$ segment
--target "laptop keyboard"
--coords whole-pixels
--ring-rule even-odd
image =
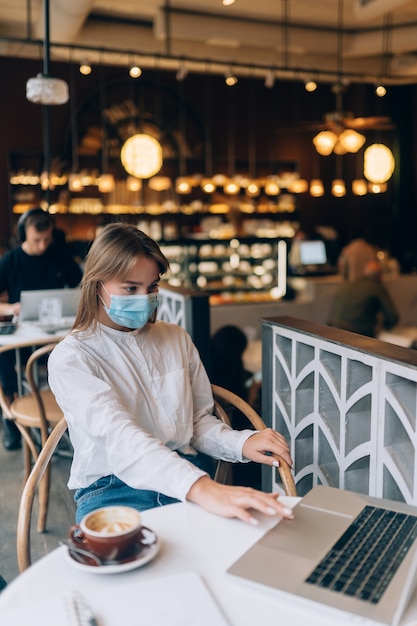
[[[367,505],[308,577],[305,582],[366,601],[377,604],[417,536],[417,517],[410,515]]]

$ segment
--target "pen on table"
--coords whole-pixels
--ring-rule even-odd
[[[76,591],[71,591],[66,593],[65,597],[67,612],[69,619],[69,626],[99,626],[97,619],[92,610],[80,592]]]

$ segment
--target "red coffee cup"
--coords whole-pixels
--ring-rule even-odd
[[[76,545],[98,556],[102,561],[119,560],[127,556],[133,549],[140,535],[142,526],[140,513],[136,509],[125,506],[109,506],[92,511],[83,518],[79,524],[71,527],[69,535],[71,541]]]

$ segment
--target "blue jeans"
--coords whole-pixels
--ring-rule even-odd
[[[114,475],[109,475],[99,479],[87,487],[76,490],[74,497],[77,507],[75,522],[78,524],[84,516],[93,510],[107,506],[116,505],[123,505],[132,507],[140,511],[177,502],[178,500],[156,491],[135,489],[128,486]],[[210,474],[213,475],[213,466],[212,459],[203,454],[199,453],[195,456],[179,454],[179,455]]]

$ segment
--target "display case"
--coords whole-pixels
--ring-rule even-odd
[[[284,238],[233,237],[229,239],[218,239],[198,238],[161,244],[161,248],[170,262],[170,273],[167,280],[171,285],[184,286],[204,291],[214,296],[221,294],[223,302],[227,296],[234,300],[265,296],[279,298],[286,293],[286,272],[287,242]],[[216,298],[212,297],[211,301],[215,304]]]

